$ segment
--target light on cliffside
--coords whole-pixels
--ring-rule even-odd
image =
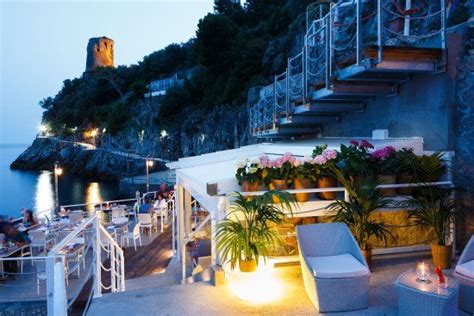
[[[47,126],[42,124],[38,127],[39,132],[41,133],[45,133],[47,130]]]
[[[154,161],[149,159],[146,159],[146,191],[149,192],[150,192],[149,188],[150,184],[149,177],[149,168],[150,168],[154,165]]]
[[[91,131],[90,133],[91,137],[95,138],[98,134],[98,129],[96,128],[92,130]]]
[[[161,138],[165,138],[168,137],[168,132],[166,130],[162,130],[160,134]]]

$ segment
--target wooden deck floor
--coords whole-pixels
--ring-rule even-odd
[[[163,233],[159,235],[147,245],[138,248],[136,253],[133,247],[126,248],[124,252],[125,260],[125,267],[126,279],[128,279],[146,276],[162,272],[165,270],[171,259],[172,252],[171,227],[169,226],[165,228]]]

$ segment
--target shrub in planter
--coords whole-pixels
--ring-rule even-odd
[[[287,190],[291,184],[293,180],[293,165],[296,158],[289,152],[280,157],[274,160],[270,160],[268,156],[264,156],[260,157],[260,163],[262,167],[262,179],[264,179],[264,182],[270,190]],[[274,200],[275,203],[280,203],[279,198],[275,195]]]
[[[369,150],[374,148],[374,146],[365,140],[358,142],[353,140],[349,146],[341,145],[341,149],[338,158],[337,166],[344,175],[347,180],[351,182],[356,181],[359,177],[374,178],[376,167],[376,160],[370,154]]]
[[[452,198],[452,189],[432,186],[427,186],[418,188],[412,197],[400,203],[402,207],[408,209],[408,218],[421,227],[433,229],[437,240],[431,244],[433,260],[434,265],[443,269],[450,269],[452,258],[452,244],[449,243],[449,238],[450,226],[459,214],[459,210],[460,204]]]
[[[238,263],[241,272],[251,272],[255,271],[258,265],[259,258],[266,258],[269,254],[280,241],[280,236],[275,226],[282,224],[286,216],[285,210],[291,214],[294,204],[292,195],[285,192],[270,191],[261,196],[257,196],[250,200],[238,193],[235,196],[235,200],[230,204],[230,211],[226,219],[217,224],[216,241],[216,246],[223,259],[229,262],[231,269],[235,269]],[[276,196],[282,203],[282,207],[276,206],[272,201]]]
[[[313,155],[315,155],[313,159],[315,168],[315,172],[317,181],[317,187],[322,188],[329,188],[337,186],[337,182],[332,171],[332,167],[337,163],[339,155],[335,150],[330,150],[326,148],[328,146],[320,146],[318,149],[318,147],[313,151]],[[336,192],[322,192],[318,194],[319,198],[326,200],[335,200],[337,196]]]
[[[316,177],[314,165],[314,160],[310,157],[305,157],[300,159],[295,159],[293,162],[293,181],[295,189],[306,189],[311,187],[311,183],[315,181]],[[305,202],[309,200],[309,193],[297,193],[295,194],[297,202]]]
[[[260,164],[259,160],[255,160],[241,159],[236,164],[236,177],[239,183],[242,187],[242,191],[246,192],[253,191],[258,191],[259,182],[261,178],[261,171]]]
[[[382,184],[396,184],[397,178],[396,180],[397,167],[396,150],[393,146],[388,146],[381,149],[376,150],[371,153],[371,157],[375,159],[376,172],[377,180]],[[396,189],[394,188],[392,189],[383,189],[381,190],[386,197],[392,197],[396,195]]]

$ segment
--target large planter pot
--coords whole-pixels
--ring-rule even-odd
[[[259,183],[258,181],[254,182],[251,182],[247,180],[243,180],[245,181],[242,181],[242,191],[245,192],[253,192],[258,191],[259,187]]]
[[[239,268],[241,272],[255,272],[257,269],[257,265],[256,260],[239,260]]]
[[[372,249],[367,249],[369,250],[361,250],[362,254],[364,257],[369,267],[370,270],[372,266]]]
[[[283,180],[276,179],[272,180],[269,186],[270,190],[278,190],[283,191],[288,189],[288,185],[287,180]],[[278,197],[277,197],[273,197],[273,202],[277,204],[282,202],[280,200]]]
[[[396,184],[397,180],[395,175],[380,175],[377,177],[381,184]],[[381,189],[381,191],[385,197],[392,197],[396,195],[396,189],[394,188],[390,189]]]
[[[337,185],[337,181],[335,178],[329,177],[321,177],[317,179],[317,184],[318,188],[329,188],[336,187]],[[337,196],[335,192],[322,192],[318,193],[318,198],[325,200],[335,200]]]
[[[435,267],[439,267],[442,269],[447,269],[451,268],[452,256],[452,249],[453,251],[452,245],[440,245],[432,243],[431,248],[433,263]]]
[[[307,189],[311,187],[311,180],[307,178],[304,178],[300,179],[296,178],[294,180],[294,185],[295,189]],[[296,201],[299,202],[305,202],[309,200],[309,193],[297,193],[295,194],[296,198]]]
[[[398,175],[398,183],[408,183],[412,182],[412,177],[410,173],[406,172],[405,172]],[[397,193],[401,195],[411,195],[413,191],[413,189],[409,187],[405,188],[399,188],[397,189]]]

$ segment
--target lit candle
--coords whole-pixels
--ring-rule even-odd
[[[427,277],[429,272],[429,268],[427,264],[426,263],[422,261],[423,262],[418,263],[416,271],[418,277],[417,281],[422,282],[426,282],[428,281]]]

